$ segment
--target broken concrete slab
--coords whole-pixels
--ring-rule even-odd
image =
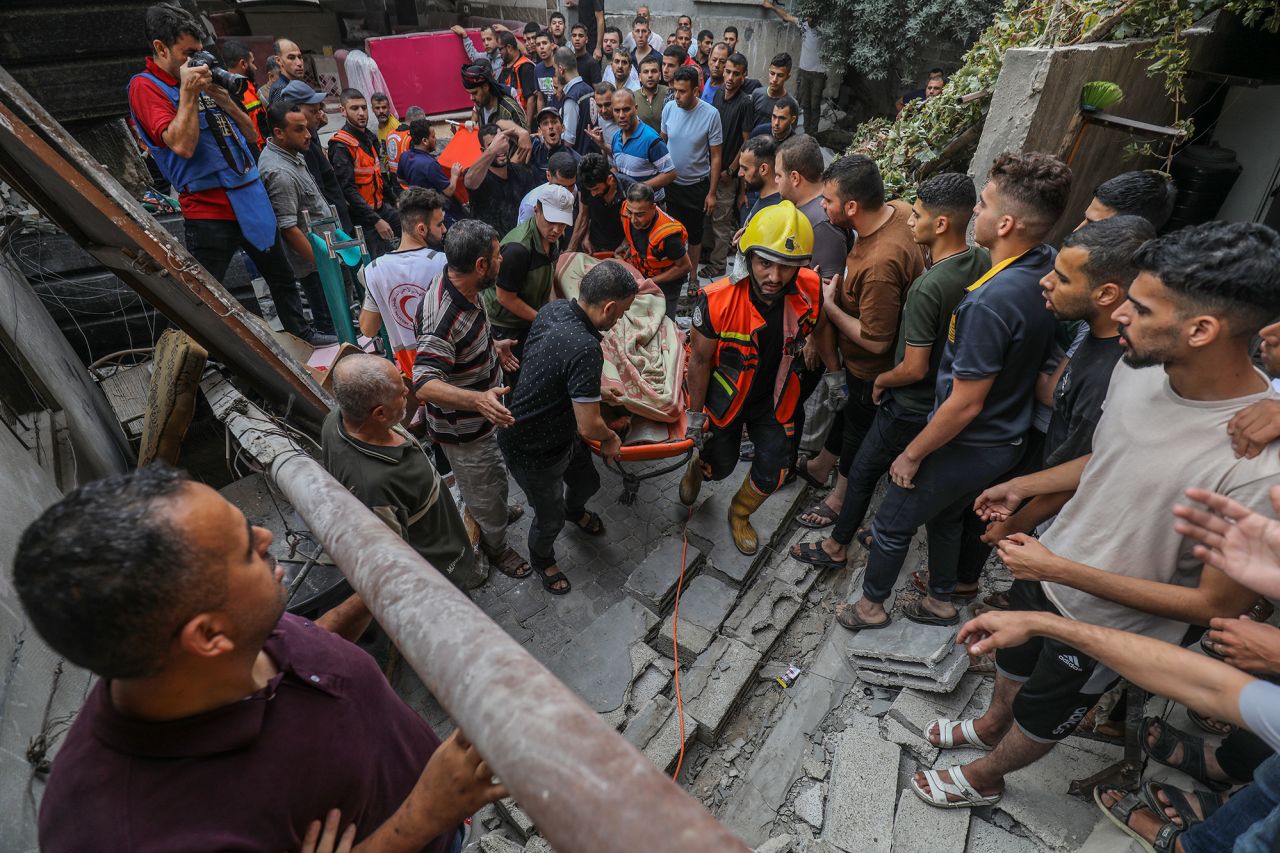
[[[934,719],[961,719],[961,715],[983,678],[976,675],[966,675],[951,693],[928,693],[912,689],[904,689],[894,701],[888,712],[881,718],[880,728],[883,738],[907,748],[925,763],[931,765],[937,760],[939,749],[930,743],[924,730]]]
[[[892,853],[964,853],[970,824],[971,809],[938,809],[924,802],[911,789],[903,789],[900,794],[893,828]]]
[[[681,574],[682,540],[676,537],[668,537],[631,572],[624,586],[625,591],[660,617],[669,612]],[[702,552],[691,542],[687,550],[684,574],[686,586],[702,568]]]
[[[794,849],[795,837],[789,834],[784,834],[772,838],[755,848],[754,853],[789,853]]]
[[[680,594],[674,611],[667,616],[654,641],[654,646],[662,655],[671,656],[673,652],[673,633],[679,644],[679,652],[683,661],[690,662],[710,645],[716,633],[733,608],[737,598],[737,589],[716,578],[701,575],[693,579]],[[674,632],[676,609],[679,617],[678,632]]]
[[[721,636],[698,658],[687,674],[682,679],[682,690],[686,710],[700,725],[698,737],[701,742],[712,746],[732,712],[740,701],[747,687],[754,683],[754,675],[761,659],[759,652],[734,639]]]
[[[851,636],[848,643],[848,652],[852,658],[886,661],[915,663],[934,668],[956,648],[954,641],[958,628],[954,626],[933,626],[919,624],[904,618],[896,618],[891,625],[879,629],[858,631]]]
[[[767,653],[774,643],[799,612],[804,603],[804,595],[794,584],[778,579],[761,577],[753,584],[728,618],[724,626],[724,633],[749,645],[763,654]]]
[[[859,678],[869,683],[884,686],[913,688],[925,691],[946,693],[954,689],[968,669],[969,657],[966,650],[960,646],[953,646],[950,654],[945,657],[934,667],[915,663],[887,661],[864,658],[853,658]]]
[[[505,798],[494,803],[498,812],[523,840],[527,840],[534,831],[534,825],[532,819],[510,798]]]
[[[894,810],[898,792],[896,775],[886,768],[897,768],[900,748],[879,738],[874,719],[856,718],[837,738],[829,785],[822,838],[848,853],[890,853]]]
[[[524,848],[522,844],[506,838],[496,833],[491,833],[481,837],[479,841],[480,850],[484,853],[522,853]]]
[[[554,849],[546,839],[540,836],[531,837],[524,848],[524,853],[555,853]]]
[[[681,743],[679,720],[676,716],[674,703],[662,696],[654,696],[636,715],[623,732],[623,736],[646,755],[662,772],[672,772],[683,744],[686,749],[696,735],[699,727],[698,722],[685,711],[684,716],[684,739]]]
[[[1042,853],[1044,848],[1027,838],[1015,835],[988,822],[974,818],[970,823],[969,835],[964,853]],[[1105,850],[1111,853],[1124,849],[1123,847],[1110,847]],[[1117,834],[1122,835],[1117,829]]]
[[[734,545],[728,529],[728,509],[736,489],[722,488],[712,490],[697,507],[686,526],[691,543],[696,542],[707,560],[703,572],[714,573],[738,587],[744,587],[759,568],[772,554],[772,546],[782,537],[789,534],[787,522],[796,510],[803,491],[797,480],[772,494],[752,517],[752,523],[760,538],[760,547],[755,555],[742,555]]]
[[[840,628],[831,628],[809,667],[810,678],[802,678],[790,691],[792,698],[743,773],[743,784],[737,785],[717,817],[738,836],[749,844],[760,844],[767,839],[780,807],[802,771],[804,757],[808,755],[810,734],[816,730],[823,719],[844,700],[854,679],[844,652],[845,630]]]
[[[645,642],[638,641],[631,646],[630,651],[632,678],[624,690],[624,697],[618,708],[601,714],[605,721],[620,732],[640,708],[646,704],[655,696],[665,691],[672,679],[673,665]]]
[[[824,815],[825,786],[821,784],[815,784],[806,789],[794,800],[793,807],[796,817],[804,821],[816,830],[822,827]]]
[[[634,644],[646,640],[658,623],[658,617],[633,598],[623,598],[611,606],[564,647],[549,663],[549,669],[574,690],[597,712],[606,713],[616,710],[625,702],[627,689],[634,679],[634,673],[630,649]]]

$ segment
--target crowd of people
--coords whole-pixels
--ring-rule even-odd
[[[1279,629],[1266,623],[1280,581],[1280,407],[1280,235],[1260,224],[1212,222],[1165,232],[1177,188],[1161,172],[1128,171],[1098,185],[1086,210],[1070,210],[1072,170],[1050,154],[1007,151],[969,174],[933,173],[906,199],[888,199],[877,164],[856,153],[826,161],[814,136],[823,81],[816,30],[766,0],[762,6],[803,29],[797,98],[786,93],[794,62],[784,52],[754,81],[731,26],[720,41],[685,17],[665,40],[640,7],[629,34],[605,25],[599,5],[582,1],[573,27],[558,12],[521,33],[486,28],[462,70],[482,153],[469,168],[440,166],[434,126],[412,106],[400,121],[384,97],[342,92],[344,126],[322,147],[323,97],[306,84],[296,43],[277,41],[277,79],[238,104],[189,58],[204,36],[185,13],[159,5],[146,18],[153,54],[129,88],[134,124],[158,168],[181,194],[189,248],[215,277],[242,248],[265,278],[287,330],[320,342],[332,332],[302,214],[364,227],[373,261],[360,271],[360,331],[386,337],[387,353],[347,355],[331,371],[336,407],[322,428],[324,466],[460,588],[483,585],[491,568],[564,596],[573,584],[554,547],[566,524],[591,537],[608,533],[589,503],[601,484],[587,440],[611,458],[624,441],[605,414],[620,393],[602,386],[603,337],[628,312],[647,278],[666,296],[666,315],[688,322],[685,433],[696,449],[678,487],[684,505],[749,461],[728,509],[728,536],[747,555],[776,532],[756,530],[751,517],[778,488],[798,477],[823,494],[797,521],[826,535],[791,547],[791,558],[836,572],[866,553],[860,588],[833,615],[845,631],[878,630],[899,618],[926,626],[959,626],[966,604],[982,613],[957,631],[974,656],[995,652],[995,695],[979,718],[930,722],[923,734],[937,749],[976,748],[989,753],[963,766],[925,770],[910,779],[915,794],[940,809],[995,805],[1010,774],[1039,760],[1088,719],[1101,731],[1099,700],[1122,679],[1185,704],[1222,746],[1149,718],[1141,735],[1146,754],[1199,780],[1207,789],[1098,787],[1094,800],[1119,827],[1155,851],[1269,851],[1280,834]],[[21,538],[14,581],[31,621],[57,652],[100,675],[55,764],[40,816],[45,850],[84,849],[121,829],[165,847],[239,846],[290,850],[338,828],[335,805],[359,837],[388,835],[437,852],[459,850],[461,819],[504,793],[460,732],[443,743],[393,695],[371,661],[342,642],[369,631],[372,614],[356,594],[313,623],[287,615],[270,536],[212,490],[159,466],[85,486],[49,509]],[[806,403],[822,387],[841,405],[817,452],[801,455]],[[555,264],[569,250],[599,257],[572,299],[556,299]],[[524,555],[508,533],[525,508],[509,502],[514,479],[533,513]],[[331,745],[346,773],[324,773],[296,732]],[[981,595],[993,550],[1016,578],[1011,589]],[[927,568],[898,583],[914,535],[926,528]],[[228,44],[227,64],[252,74],[252,57]],[[1081,222],[1056,248],[1047,242],[1064,220]],[[173,786],[171,768],[180,757],[196,776]],[[301,796],[289,781],[301,768],[316,783]]]

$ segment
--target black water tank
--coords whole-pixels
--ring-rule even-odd
[[[1233,150],[1211,145],[1192,145],[1183,149],[1174,156],[1171,172],[1177,191],[1174,209],[1165,230],[1171,231],[1189,225],[1202,223],[1214,219],[1243,169]]]

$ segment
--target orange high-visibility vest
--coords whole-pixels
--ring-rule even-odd
[[[532,97],[535,93],[525,93],[522,89],[519,77],[518,69],[524,65],[532,65],[531,61],[527,56],[521,55],[516,61],[509,66],[504,66],[500,82],[514,92],[517,100],[521,107],[525,109],[527,98]]]
[[[624,201],[621,207],[621,214],[623,230],[631,250],[629,262],[645,276],[651,278],[674,265],[675,261],[657,256],[654,248],[674,233],[680,233],[687,244],[688,236],[685,226],[661,209],[655,206],[656,216],[649,229],[649,237],[645,255],[641,256],[636,252],[635,243],[632,237],[632,227],[628,212],[628,203]]]
[[[391,175],[396,175],[398,168],[398,160],[401,154],[410,149],[411,145],[410,134],[406,125],[388,134],[385,143],[389,169]]]
[[[357,139],[343,128],[333,135],[332,140],[347,147],[353,159],[354,167],[354,178],[357,191],[373,210],[380,207],[384,197],[384,190],[381,173],[380,160],[376,154],[371,154],[362,147]]]
[[[720,427],[726,426],[738,416],[747,397],[759,363],[757,333],[766,323],[751,301],[749,277],[735,282],[726,277],[704,287],[711,328],[715,330],[717,342],[706,394],[705,409],[712,423]],[[821,295],[821,282],[817,272],[801,267],[792,288],[783,297],[783,350],[774,386],[775,419],[782,424],[789,424],[793,420],[800,393],[799,378],[792,368],[792,364],[818,320]],[[695,328],[701,325],[700,318],[694,317]]]
[[[242,103],[246,112],[251,119],[257,131],[257,143],[259,150],[265,146],[265,138],[264,133],[269,134],[266,117],[266,110],[252,81],[247,81],[247,87],[242,96]]]

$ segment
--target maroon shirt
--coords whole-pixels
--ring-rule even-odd
[[[281,671],[265,688],[242,700],[192,717],[166,722],[147,722],[123,716],[112,705],[105,680],[95,684],[55,760],[39,812],[39,838],[42,851],[280,851],[297,849],[309,824],[335,807],[358,826],[357,840],[365,838],[393,814],[410,792],[440,740],[426,723],[395,694],[373,660],[354,645],[308,621],[286,614],[263,646]],[[437,853],[447,850],[453,836],[436,838],[425,850]]]

